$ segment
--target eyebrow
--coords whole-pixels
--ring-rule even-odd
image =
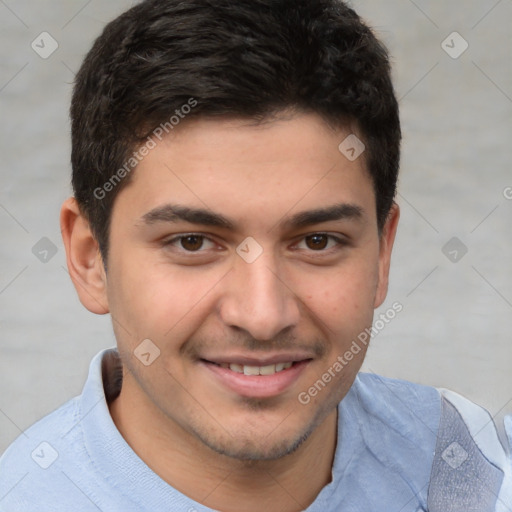
[[[236,230],[236,223],[222,215],[203,208],[194,208],[176,204],[167,204],[155,208],[143,215],[140,220],[143,224],[150,225],[160,222],[166,222],[175,223],[183,221],[193,224],[222,228],[232,230]],[[300,212],[285,220],[279,223],[284,227],[289,228],[295,228],[304,227],[330,221],[347,220],[361,221],[364,216],[364,209],[358,205],[346,203],[339,203],[331,206]]]

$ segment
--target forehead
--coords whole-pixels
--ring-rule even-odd
[[[322,204],[351,204],[369,211],[374,200],[372,182],[365,166],[364,154],[355,159],[347,159],[342,142],[353,135],[349,128],[331,128],[317,115],[302,114],[258,124],[241,119],[198,119],[185,123],[156,144],[138,165],[130,184],[119,194],[143,215],[156,207],[171,203],[223,212],[230,217],[262,217],[266,215],[283,216],[286,211],[318,208]]]

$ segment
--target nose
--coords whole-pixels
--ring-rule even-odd
[[[279,333],[298,324],[300,314],[299,301],[285,275],[279,272],[273,257],[264,253],[255,261],[249,264],[239,257],[227,277],[228,284],[220,304],[220,315],[225,325],[246,331],[256,340],[271,340],[277,337]]]

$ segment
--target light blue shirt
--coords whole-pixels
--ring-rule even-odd
[[[306,512],[512,512],[512,468],[509,456],[500,443],[490,415],[484,410],[455,393],[361,372],[346,396],[339,405],[338,437],[331,482],[323,488]],[[117,354],[112,349],[100,352],[91,363],[89,375],[81,394],[32,426],[11,445],[0,460],[0,512],[164,512],[212,512],[173,488],[152,471],[132,450],[118,431],[109,413],[104,387],[111,389],[117,377],[104,365],[102,378],[102,364],[106,353]],[[512,418],[507,417],[506,426],[512,443]]]

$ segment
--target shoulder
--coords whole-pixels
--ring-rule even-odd
[[[349,401],[345,409],[350,411],[350,416],[357,420],[359,432],[364,445],[372,458],[389,471],[388,475],[395,474],[401,479],[414,480],[419,488],[423,487],[428,479],[435,449],[438,429],[440,424],[442,409],[442,396],[436,388],[417,384],[402,380],[383,377],[372,373],[359,373],[347,397]]]
[[[422,505],[430,512],[460,512],[470,510],[484,512],[507,511],[504,504],[512,502],[510,453],[500,442],[492,416],[483,408],[460,395],[449,390],[416,384],[402,380],[386,378],[375,374],[360,373],[347,397],[352,417],[357,419],[362,438],[373,459],[377,459],[381,465],[387,468],[387,479],[407,480],[423,496]],[[512,442],[512,418],[507,418],[506,425]]]
[[[9,510],[29,510],[32,505],[46,499],[51,490],[55,488],[55,483],[65,478],[61,462],[64,454],[68,454],[76,444],[74,428],[78,421],[79,413],[79,404],[78,397],[77,396],[34,424],[19,436],[8,448],[0,459],[0,511]]]
[[[369,418],[369,422],[376,421],[384,424],[388,424],[403,432],[409,432],[409,437],[413,436],[414,430],[410,427],[432,433],[436,432],[440,421],[442,397],[441,393],[434,387],[422,385],[403,380],[384,377],[373,373],[359,373],[351,390],[353,396],[352,400],[357,400],[358,405]]]
[[[488,411],[456,393],[445,389],[439,389],[442,399],[442,409],[433,462],[428,497],[429,512],[443,512],[453,503],[457,504],[456,508],[449,508],[455,512],[471,510],[477,510],[482,512],[509,511],[508,505],[512,502],[512,480],[509,447],[501,444],[493,418]]]
[[[108,412],[102,385],[101,362],[106,351],[102,351],[91,362],[88,377],[81,394],[67,402],[57,409],[34,424],[20,435],[8,448],[0,459],[0,512],[7,512],[23,510],[33,510],[36,503],[40,512],[52,512],[76,509],[77,503],[84,503],[83,486],[76,483],[91,485],[95,489],[99,488],[93,462],[88,452],[88,447],[84,437],[84,424],[96,417],[93,429],[101,423]],[[79,509],[85,511],[92,502],[87,501],[86,506]]]
[[[426,508],[431,512],[465,512],[472,509],[481,512],[504,512],[512,501],[512,468],[509,448],[501,443],[492,416],[482,407],[452,391],[384,377],[373,374],[360,373],[349,395],[364,416],[360,421],[360,430],[374,457],[396,474],[409,479],[415,475],[426,484],[425,491]],[[512,418],[505,419],[505,426],[512,443]]]
[[[4,453],[0,459],[0,474],[11,468],[18,466],[22,466],[30,462],[24,457],[19,457],[19,453],[24,453],[31,448],[37,448],[37,441],[49,443],[61,444],[61,441],[72,428],[74,424],[78,421],[79,416],[78,403],[79,397],[75,397],[67,402],[51,413],[39,420],[17,437]]]

